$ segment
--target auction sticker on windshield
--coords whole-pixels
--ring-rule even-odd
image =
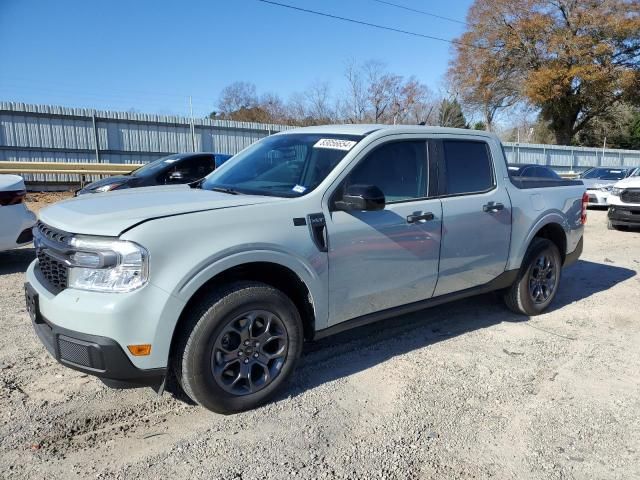
[[[348,140],[336,139],[321,139],[314,145],[314,149],[315,148],[336,149],[337,150],[349,151],[358,142]]]

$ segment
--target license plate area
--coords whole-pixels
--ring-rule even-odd
[[[39,298],[37,293],[29,283],[25,283],[25,302],[27,311],[31,319],[35,323],[42,323],[39,307]]]

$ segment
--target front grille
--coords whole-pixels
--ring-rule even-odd
[[[87,367],[93,367],[91,359],[90,350],[88,346],[78,343],[66,340],[64,337],[58,337],[58,344],[60,355],[60,359],[79,365]]]
[[[72,234],[55,229],[47,225],[40,221],[38,221],[35,227],[40,234],[44,237],[48,239],[62,244],[66,244],[72,238]]]
[[[632,190],[628,189],[623,191],[620,197],[621,201],[627,203],[640,203],[640,190],[636,189]]]
[[[64,260],[67,256],[69,252],[69,245],[73,235],[69,233],[58,230],[38,221],[34,229],[34,244],[36,248],[36,253],[39,269],[53,291],[59,292],[67,288],[68,282],[68,267]]]
[[[45,253],[40,249],[37,250],[38,265],[41,272],[49,283],[57,290],[62,290],[67,287],[68,269],[62,262],[54,259]]]

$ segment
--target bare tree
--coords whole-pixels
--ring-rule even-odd
[[[308,105],[308,112],[309,116],[323,123],[329,123],[336,120],[336,113],[333,109],[331,103],[331,90],[328,82],[314,82],[305,93]]]
[[[234,112],[244,109],[250,109],[258,106],[258,99],[255,84],[249,82],[237,81],[225,87],[221,92],[218,103],[219,112],[224,116],[228,117]]]
[[[367,95],[360,69],[355,60],[351,60],[347,62],[345,70],[345,77],[347,81],[347,89],[345,98],[342,104],[343,110],[343,115],[346,121],[353,123],[357,123],[362,122],[365,118],[366,111]]]
[[[395,107],[396,111],[400,109],[399,98],[402,81],[402,77],[388,72],[384,63],[374,60],[370,60],[363,65],[363,70],[366,82],[367,97],[370,109],[370,117],[373,122],[378,123],[394,118],[392,111]]]
[[[277,94],[271,93],[266,93],[261,96],[259,102],[259,106],[267,113],[270,118],[270,123],[288,123],[290,122],[288,109],[284,102]]]
[[[223,117],[237,120],[260,121],[298,125],[315,125],[325,123],[341,122],[358,123],[369,122],[384,123],[435,124],[439,109],[439,103],[431,90],[414,77],[405,78],[389,72],[385,64],[379,61],[371,60],[361,64],[351,60],[345,66],[346,89],[340,95],[334,95],[328,82],[324,81],[317,81],[301,92],[295,93],[285,103],[278,95],[271,93],[258,96],[255,85],[245,82],[236,82],[226,87],[221,93],[219,107]]]

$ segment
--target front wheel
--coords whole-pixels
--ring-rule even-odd
[[[532,316],[538,315],[544,311],[555,297],[560,280],[562,263],[560,253],[556,245],[547,239],[535,238],[525,255],[524,260],[516,281],[506,292],[504,297],[506,305],[514,312]]]
[[[215,412],[227,414],[252,409],[266,402],[285,382],[292,372],[302,351],[303,337],[302,321],[294,304],[284,293],[266,284],[255,282],[239,282],[202,300],[198,307],[189,312],[174,350],[173,363],[176,376],[186,394],[200,405]]]

